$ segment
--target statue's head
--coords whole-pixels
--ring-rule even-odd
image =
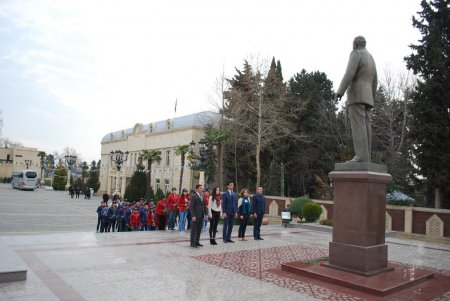
[[[364,49],[366,45],[366,41],[364,37],[362,36],[356,36],[353,42],[353,48],[354,50],[359,49]]]

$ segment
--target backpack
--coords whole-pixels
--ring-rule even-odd
[[[101,213],[102,217],[104,217],[104,218],[108,217],[108,210],[104,210],[104,208]]]

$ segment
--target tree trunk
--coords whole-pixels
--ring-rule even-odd
[[[147,172],[147,198],[150,194],[151,182],[151,169],[152,163],[149,159],[148,163]]]
[[[181,168],[180,172],[179,189],[179,193],[181,196],[182,182],[184,170],[185,160],[185,155],[183,152],[181,155]]]
[[[262,96],[259,97],[258,119],[257,139],[256,148],[256,167],[257,171],[256,188],[260,187],[261,175],[260,159],[261,143],[261,138],[262,132],[261,134],[262,128]]]
[[[235,174],[235,181],[236,191],[239,191],[238,182],[238,174],[237,157],[237,137],[235,133],[234,148],[235,157],[234,155]]]

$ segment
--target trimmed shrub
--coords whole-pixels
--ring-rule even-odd
[[[301,219],[303,219],[303,215],[304,216],[302,211],[305,204],[312,203],[314,202],[309,198],[305,197],[299,197],[292,200],[292,201],[289,207],[289,211],[292,213],[297,214],[297,216]]]
[[[322,209],[320,205],[315,203],[309,203],[305,204],[302,210],[303,216],[305,218],[306,222],[313,222],[317,221],[322,213]]]

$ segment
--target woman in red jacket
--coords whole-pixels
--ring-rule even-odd
[[[181,234],[185,232],[185,224],[189,201],[188,191],[185,187],[182,191],[182,194],[178,197],[177,201],[177,205],[179,213],[179,233]]]
[[[166,221],[165,216],[165,212],[166,204],[165,202],[166,200],[164,196],[162,199],[158,201],[156,208],[156,214],[158,222],[158,230],[165,230]]]

